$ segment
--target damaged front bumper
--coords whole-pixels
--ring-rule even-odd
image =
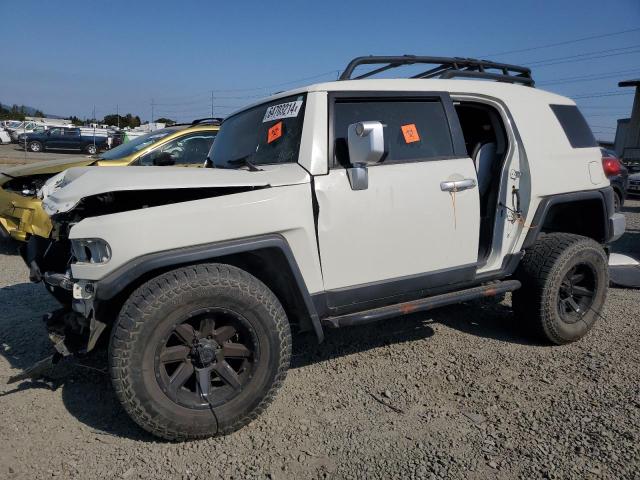
[[[94,349],[99,338],[106,328],[106,324],[96,318],[96,304],[95,300],[96,286],[95,282],[72,279],[69,267],[72,258],[69,241],[59,241],[33,236],[19,251],[28,267],[31,282],[42,282],[50,293],[64,306],[44,318],[49,337],[58,353],[63,356],[86,354]]]

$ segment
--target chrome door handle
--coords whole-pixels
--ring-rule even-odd
[[[442,191],[449,191],[447,192],[456,191],[461,191],[473,188],[477,186],[476,180],[468,178],[468,179],[459,180],[455,181],[445,181],[440,183],[440,187]]]

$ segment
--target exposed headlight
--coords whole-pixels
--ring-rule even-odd
[[[100,264],[108,262],[111,257],[111,249],[109,245],[105,240],[99,239],[72,239],[71,244],[72,250],[76,260],[79,263],[85,263]]]

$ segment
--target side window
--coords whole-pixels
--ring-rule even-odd
[[[49,135],[52,136],[61,136],[62,134],[62,130],[59,128],[54,128],[49,130]]]
[[[388,100],[358,100],[350,99],[336,101],[334,112],[334,153],[336,162],[345,167],[350,165],[347,142],[347,129],[350,124],[362,121],[380,121],[384,126],[385,141],[388,154],[383,163],[400,163],[450,157],[454,155],[451,133],[443,105],[439,100],[406,100],[402,99]]]
[[[147,166],[192,165],[203,165],[217,132],[212,131],[210,132],[198,132],[186,135],[172,140],[158,148],[146,154],[140,158],[140,165]]]
[[[576,106],[572,105],[550,105],[551,108],[563,129],[573,149],[574,148],[582,148],[597,147],[598,145],[593,134],[586,121]]]
[[[69,129],[65,130],[65,136],[76,136],[74,137],[80,136],[80,131],[77,129]]]

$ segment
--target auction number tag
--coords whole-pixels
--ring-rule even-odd
[[[409,124],[407,125],[402,125],[401,128],[404,138],[406,144],[420,141],[420,137],[415,124]]]
[[[276,140],[282,136],[283,126],[282,121],[280,121],[268,129],[268,134],[267,143],[271,143]]]
[[[302,106],[303,102],[301,99],[296,101],[290,102],[275,105],[268,107],[266,111],[263,119],[263,123],[284,118],[297,117],[298,114]]]

